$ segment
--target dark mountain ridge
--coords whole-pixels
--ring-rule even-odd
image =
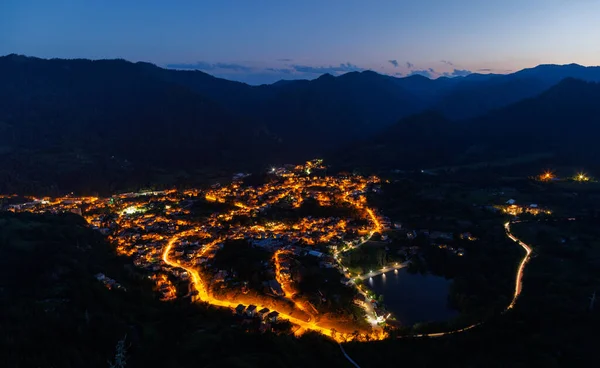
[[[64,188],[78,189],[97,186],[109,178],[118,182],[127,179],[130,167],[143,170],[150,167],[169,168],[172,172],[183,169],[214,166],[228,167],[233,170],[236,165],[265,161],[264,154],[276,152],[278,144],[248,119],[239,118],[216,103],[181,85],[167,82],[149,75],[145,67],[120,60],[100,61],[78,60],[43,60],[11,56],[0,59],[0,138],[0,159],[3,164],[3,190],[39,182]],[[235,160],[244,151],[244,160]]]
[[[155,171],[167,174],[179,172],[184,182],[189,172],[214,168],[230,171],[273,163],[291,162],[334,152],[350,142],[393,131],[396,121],[406,118],[414,123],[395,133],[406,147],[414,147],[415,141],[411,137],[426,135],[429,147],[417,162],[422,165],[440,155],[451,159],[452,142],[462,142],[446,121],[474,119],[482,127],[502,123],[489,117],[475,118],[523,99],[539,95],[564,77],[575,75],[584,80],[600,80],[600,69],[573,65],[562,66],[544,65],[509,75],[471,75],[466,77],[430,79],[420,76],[396,78],[369,71],[347,73],[340,76],[324,75],[314,80],[285,81],[271,85],[254,86],[213,77],[200,71],[165,70],[147,62],[130,63],[124,60],[44,59],[14,55],[0,56],[0,160],[3,164],[3,191],[26,188],[37,192],[49,185],[57,191],[99,187],[115,189],[142,181],[149,183],[155,182]],[[438,111],[425,118],[409,116],[425,111]],[[473,136],[458,130],[463,136]]]

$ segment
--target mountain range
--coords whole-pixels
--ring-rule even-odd
[[[155,182],[156,172],[170,175],[175,172],[184,181],[190,171],[216,168],[228,171],[324,155],[351,162],[389,163],[399,167],[443,164],[451,162],[471,162],[479,154],[501,156],[529,151],[547,151],[588,157],[578,142],[589,142],[598,129],[598,84],[588,82],[600,82],[600,67],[585,67],[578,65],[542,65],[507,75],[473,74],[463,77],[430,79],[418,75],[402,78],[381,75],[371,71],[347,73],[336,77],[326,74],[314,80],[281,81],[270,85],[254,86],[217,78],[203,72],[164,69],[149,63],[132,63],[124,60],[42,59],[12,54],[0,58],[0,158],[4,180],[0,190],[110,190]],[[386,157],[383,161],[376,156],[378,151]]]
[[[408,169],[415,170],[433,167],[458,167],[480,163],[488,164],[494,162],[516,162],[538,158],[553,158],[553,162],[568,165],[577,165],[598,168],[597,157],[600,157],[600,148],[597,144],[597,138],[600,134],[600,106],[597,102],[600,98],[600,84],[567,77],[537,96],[524,99],[502,108],[491,110],[479,116],[452,122],[440,111],[428,111],[405,118],[380,133],[339,150],[335,158],[339,165],[366,166],[390,169]]]

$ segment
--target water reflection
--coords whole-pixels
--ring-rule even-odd
[[[406,269],[394,270],[394,276],[383,274],[375,276],[369,278],[368,287],[379,295],[383,295],[386,308],[394,314],[398,320],[407,325],[427,321],[441,321],[449,319],[455,316],[457,312],[446,307],[450,281],[433,275],[409,274]]]

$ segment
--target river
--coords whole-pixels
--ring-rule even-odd
[[[383,295],[386,308],[404,325],[411,325],[419,322],[436,321],[445,321],[458,315],[457,311],[449,308],[447,301],[451,280],[429,274],[425,275],[408,273],[406,268],[401,268],[398,272],[392,271],[365,280],[365,285],[379,295]]]

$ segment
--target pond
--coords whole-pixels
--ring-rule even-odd
[[[404,325],[411,325],[419,322],[436,321],[446,321],[458,315],[458,311],[449,308],[447,300],[451,281],[441,277],[429,274],[414,274],[408,273],[406,267],[396,271],[390,271],[385,274],[375,276],[369,279],[365,280],[365,284],[378,295],[383,295],[386,308]]]

